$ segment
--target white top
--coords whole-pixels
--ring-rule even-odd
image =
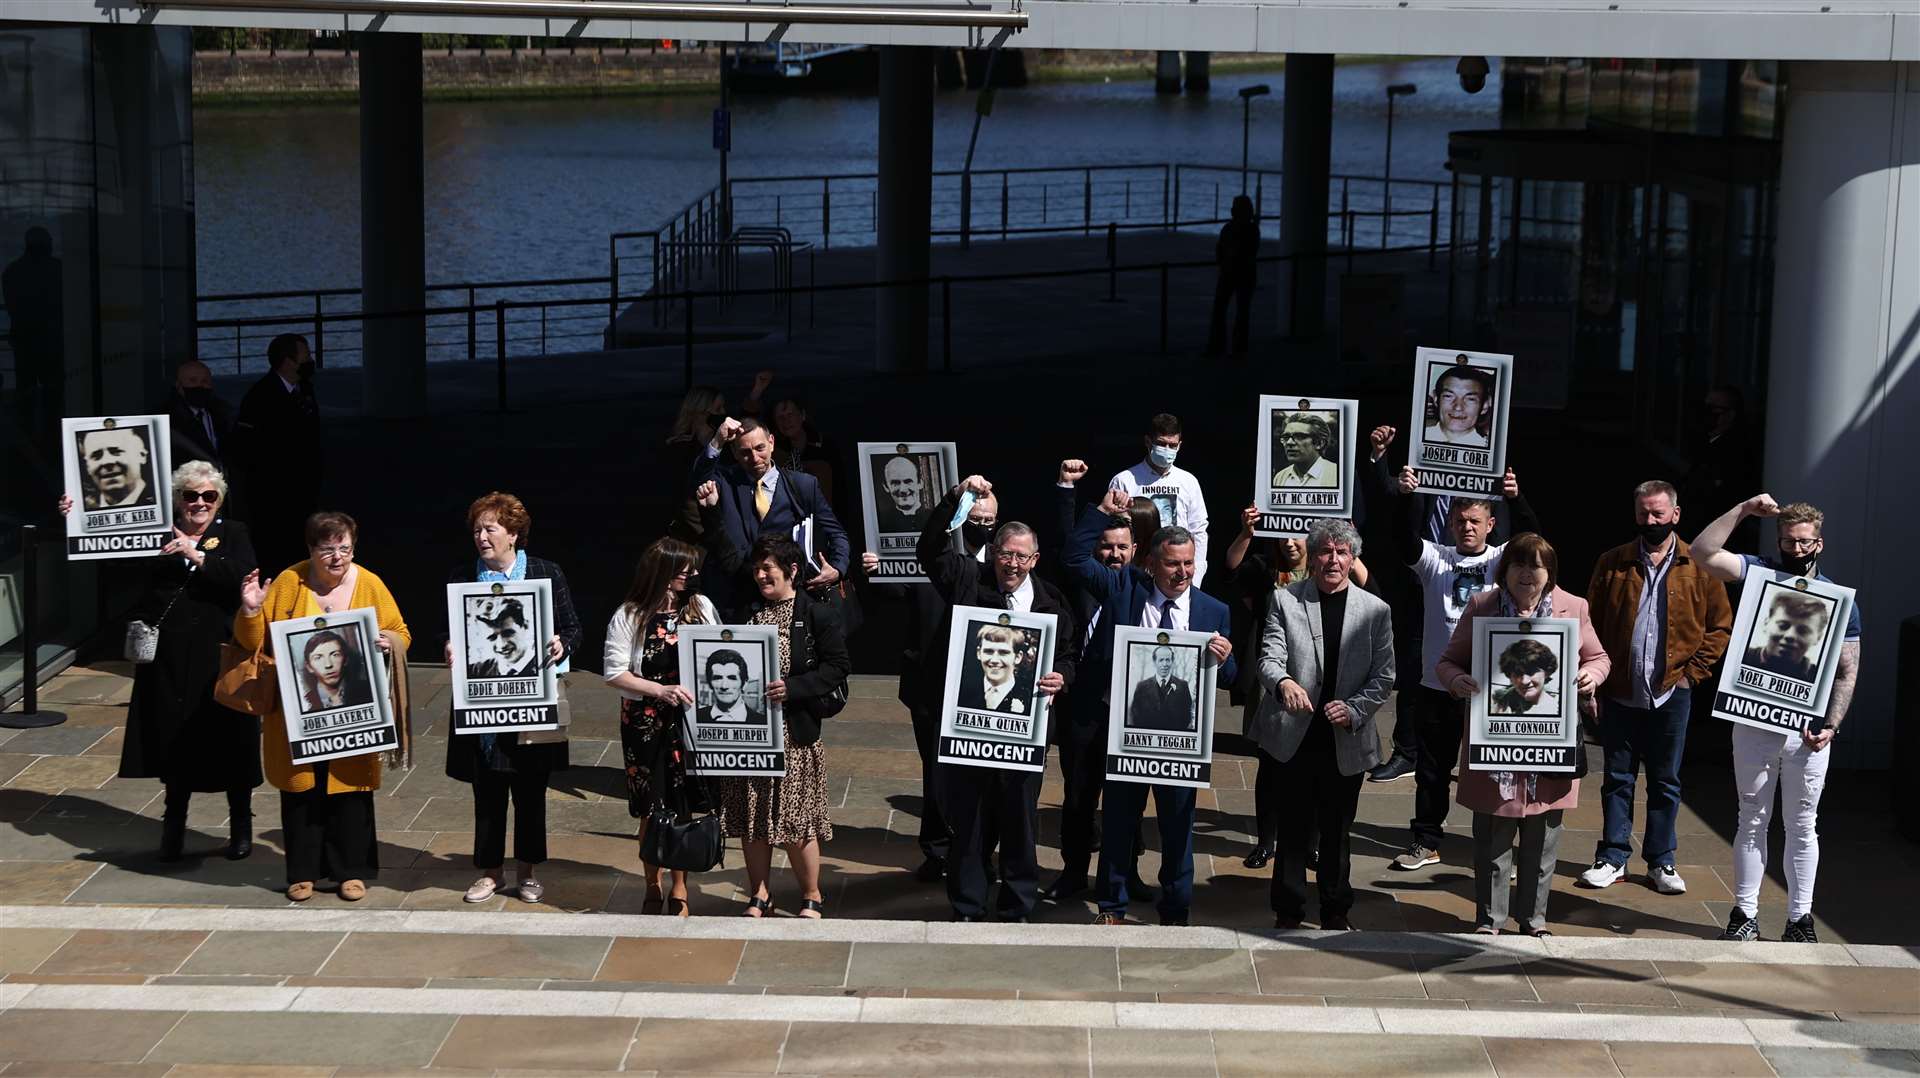
[[[1020,612],[1031,612],[1034,590],[1030,573],[1015,591],[1008,595],[1008,608]]]
[[[1303,476],[1292,464],[1286,464],[1273,476],[1273,486],[1283,488],[1301,487],[1308,488],[1331,488],[1338,485],[1336,472],[1333,462],[1324,457],[1318,457]]]
[[[1421,582],[1424,600],[1422,654],[1422,686],[1445,692],[1436,675],[1437,662],[1450,641],[1466,605],[1473,596],[1496,586],[1493,576],[1495,565],[1506,544],[1491,545],[1477,555],[1462,555],[1456,547],[1423,540],[1421,559],[1410,567]]]
[[[603,651],[603,677],[609,681],[623,672],[643,677],[641,671],[645,640],[640,630],[644,623],[644,619],[637,620],[628,613],[626,605],[622,604],[609,621]],[[705,595],[695,595],[688,605],[700,611],[703,624],[717,624],[719,620],[714,607]],[[619,688],[618,693],[624,698],[638,700],[643,698],[639,693]]]
[[[1176,525],[1188,529],[1195,537],[1195,567],[1193,585],[1201,585],[1207,566],[1208,538],[1208,513],[1200,484],[1195,475],[1175,465],[1164,476],[1155,471],[1145,459],[1132,467],[1116,474],[1110,481],[1108,489],[1125,491],[1130,497],[1148,497],[1161,508],[1161,526]]]
[[[1160,628],[1164,605],[1170,598],[1156,588],[1142,611],[1140,627],[1155,629]],[[1192,588],[1191,586],[1177,598],[1172,599],[1172,628],[1185,631],[1189,626],[1189,610]]]

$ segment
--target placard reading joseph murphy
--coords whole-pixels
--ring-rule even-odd
[[[863,523],[867,549],[878,556],[881,562],[868,578],[888,582],[927,582],[927,577],[916,556],[916,545],[930,513],[949,489],[959,481],[956,445],[951,442],[910,442],[888,443],[860,442],[857,449],[863,505]]]
[[[61,440],[64,489],[74,506],[66,519],[67,553],[69,560],[93,560],[149,556],[159,551],[173,536],[169,416],[162,415],[63,418]]]
[[[1796,732],[1825,725],[1842,643],[1855,599],[1854,589],[1749,563],[1743,582],[1731,640],[1714,696],[1713,714],[1732,721],[1777,732]]]
[[[1051,698],[1037,689],[1037,680],[1052,669],[1056,643],[1057,617],[1047,614],[962,606],[955,608],[947,653],[947,674],[937,758],[944,763],[1035,772],[1044,771]]]
[[[1474,625],[1471,675],[1481,689],[1469,702],[1468,768],[1483,771],[1575,772],[1582,749],[1576,683],[1580,637],[1578,620],[1561,618],[1477,618]]]
[[[767,698],[769,682],[781,680],[778,653],[778,629],[769,625],[691,625],[682,623],[678,631],[680,681],[694,694],[694,705],[686,710],[683,722],[689,774],[782,777],[786,773],[782,704]]]
[[[1408,464],[1414,469],[1418,492],[1498,499],[1503,497],[1513,356],[1423,347],[1416,349],[1413,381]]]
[[[1356,401],[1287,395],[1264,395],[1259,398],[1253,503],[1260,512],[1253,534],[1264,537],[1303,537],[1315,522],[1322,519],[1353,517],[1358,406]]]
[[[384,751],[399,746],[384,657],[377,647],[379,632],[376,612],[371,607],[272,622],[270,636],[291,760],[296,765]]]
[[[452,735],[529,730],[551,730],[559,728],[558,675],[547,654],[547,642],[554,635],[551,582],[544,579],[447,584],[449,639],[452,645]]]
[[[1109,689],[1110,717],[1105,776],[1107,780],[1206,788],[1210,783],[1217,663],[1206,647],[1212,635],[1204,632],[1115,626],[1115,660]]]

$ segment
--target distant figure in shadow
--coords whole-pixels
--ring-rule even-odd
[[[52,238],[46,227],[32,226],[24,234],[24,253],[0,271],[0,301],[4,302],[8,318],[11,349],[14,353],[16,373],[15,401],[23,426],[32,430],[37,408],[40,420],[50,423],[64,414],[63,313],[62,261],[52,255]]]
[[[1226,353],[1226,315],[1230,299],[1236,306],[1231,350],[1234,355],[1244,355],[1248,350],[1250,310],[1256,281],[1256,269],[1260,235],[1251,199],[1243,194],[1233,199],[1230,221],[1223,226],[1216,244],[1218,273],[1212,310],[1207,351],[1209,355],[1221,355]]]

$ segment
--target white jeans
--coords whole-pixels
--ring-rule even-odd
[[[1819,855],[1817,812],[1832,749],[1813,753],[1798,734],[1780,734],[1737,723],[1731,736],[1738,801],[1738,827],[1734,843],[1734,905],[1750,916],[1758,915],[1758,892],[1766,870],[1769,828],[1777,789],[1784,805],[1785,873],[1789,896],[1787,920],[1795,920],[1810,912]]]

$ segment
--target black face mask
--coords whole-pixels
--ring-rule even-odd
[[[1794,554],[1789,554],[1781,550],[1778,559],[1780,568],[1784,571],[1797,576],[1808,576],[1814,573],[1817,562],[1817,552],[1804,555]]]
[[[969,549],[977,549],[987,544],[991,539],[993,530],[992,526],[968,521],[962,525],[962,533],[963,539]]]
[[[182,397],[191,407],[199,409],[209,408],[215,399],[214,391],[209,387],[188,387],[181,390]]]
[[[1637,530],[1642,541],[1649,548],[1658,548],[1664,545],[1676,526],[1672,521],[1664,523],[1649,523],[1639,525]]]
[[[315,363],[311,360],[299,366],[297,372],[298,381],[302,383],[309,383],[313,380]]]

